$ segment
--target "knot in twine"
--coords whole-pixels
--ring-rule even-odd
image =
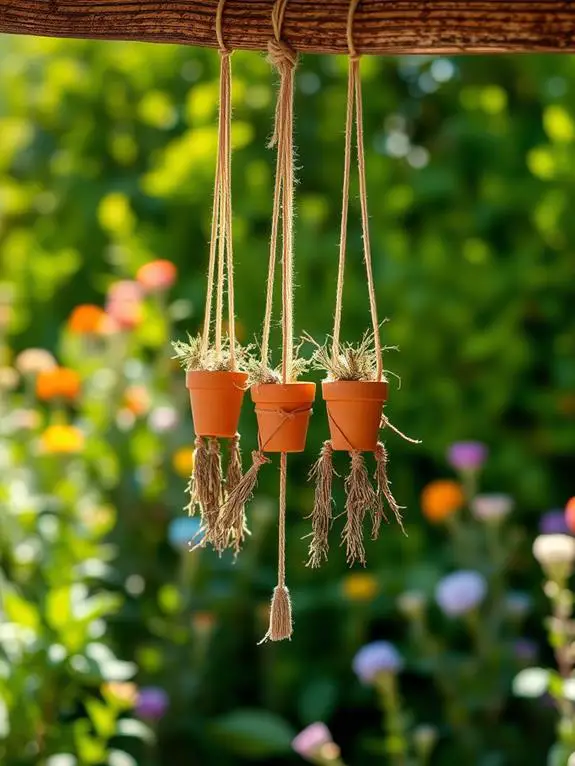
[[[252,458],[253,466],[258,469],[265,464],[272,462],[262,451],[258,450],[254,450],[252,453]]]
[[[268,41],[268,61],[281,72],[283,70],[288,71],[296,67],[297,61],[297,52],[284,40],[275,38]]]

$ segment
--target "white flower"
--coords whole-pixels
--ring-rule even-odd
[[[558,534],[551,534],[549,535],[539,535],[535,540],[533,544],[533,554],[548,576],[558,579],[562,579],[568,577],[573,570],[573,566],[575,562],[575,538],[568,535]]]
[[[549,671],[538,667],[527,668],[519,672],[514,679],[512,686],[514,695],[518,697],[529,698],[537,698],[542,696],[548,689],[550,675]]]
[[[500,493],[493,493],[491,494],[482,494],[478,495],[472,499],[470,505],[472,514],[478,521],[489,522],[498,522],[505,518],[512,510],[514,502],[512,497],[506,494]]]

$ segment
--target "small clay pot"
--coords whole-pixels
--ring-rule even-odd
[[[332,446],[334,450],[372,452],[376,448],[384,404],[387,398],[388,387],[386,382],[354,381],[322,382],[322,394],[326,402]]]
[[[258,425],[260,449],[264,452],[280,452],[287,453],[304,451],[309,421],[315,396],[315,384],[310,382],[294,382],[285,384],[259,384],[251,387],[251,395],[254,402]]]
[[[189,390],[194,429],[197,436],[232,438],[237,432],[243,399],[247,386],[248,375],[242,372],[222,371],[189,371],[186,376],[186,386]]]

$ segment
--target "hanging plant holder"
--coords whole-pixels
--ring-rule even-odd
[[[195,433],[200,437],[208,437],[228,439],[234,438],[237,434],[242,405],[247,386],[248,374],[243,372],[233,371],[203,371],[198,370],[186,372],[186,386],[189,390],[190,400]]]
[[[340,246],[335,315],[331,349],[316,344],[315,366],[328,374],[321,386],[327,412],[331,440],[324,443],[318,460],[312,469],[311,477],[316,483],[308,564],[315,568],[327,559],[333,508],[332,489],[334,472],[333,465],[333,451],[344,451],[350,454],[350,471],[344,482],[346,500],[345,511],[346,520],[342,535],[347,562],[365,564],[364,525],[366,515],[371,516],[371,537],[377,538],[382,522],[387,521],[386,507],[391,511],[403,530],[401,509],[392,494],[387,474],[387,452],[379,437],[380,428],[389,421],[382,415],[388,394],[388,386],[383,367],[382,350],[370,245],[363,133],[362,100],[359,58],[353,45],[352,26],[358,0],[351,0],[349,8],[347,36],[349,52],[348,87]],[[351,142],[354,119],[357,133],[357,157],[365,265],[372,327],[359,344],[340,344],[340,338],[345,266],[351,161]],[[374,453],[376,467],[372,483],[364,458],[365,453]]]
[[[295,453],[304,451],[312,404],[315,397],[315,384],[308,382],[294,382],[283,384],[264,384],[254,385],[250,390],[258,422],[258,438],[261,451],[265,453]]]
[[[234,530],[240,525],[244,507],[251,497],[255,488],[260,468],[271,461],[267,454],[280,453],[280,475],[278,521],[278,578],[271,602],[269,628],[263,640],[277,641],[292,637],[291,601],[285,580],[286,534],[287,457],[289,453],[304,451],[316,384],[295,380],[308,367],[294,348],[293,317],[293,207],[294,184],[293,147],[293,105],[294,77],[297,58],[294,51],[280,38],[286,0],[276,0],[272,15],[274,36],[269,45],[269,57],[280,76],[273,137],[270,145],[277,146],[276,168],[267,290],[260,359],[251,361],[251,394],[258,423],[259,448],[252,453],[252,465],[223,505],[221,525],[224,530]],[[269,347],[273,302],[273,291],[280,217],[282,240],[282,322],[282,355],[280,368],[276,370],[269,367]]]
[[[384,403],[387,399],[388,385],[386,381],[353,381],[340,380],[336,381],[323,381],[322,386],[323,398],[326,404],[330,434],[330,440],[333,450],[346,451],[375,452],[380,428]]]
[[[199,534],[202,545],[210,544],[219,551],[236,538],[245,535],[245,521],[242,516],[241,527],[224,534],[220,522],[221,508],[228,495],[240,482],[242,474],[238,427],[243,400],[248,384],[248,373],[242,370],[248,351],[237,344],[235,334],[235,318],[231,186],[231,53],[225,46],[221,34],[223,2],[219,3],[216,21],[220,50],[220,78],[218,139],[204,325],[202,334],[185,342],[177,341],[173,343],[176,354],[186,371],[186,386],[189,391],[194,429],[196,436],[193,471],[187,489],[189,496],[187,510],[191,514],[199,510],[202,522]],[[219,439],[228,440],[227,472],[224,479]],[[227,276],[227,310],[228,330],[224,337],[224,297]],[[215,320],[211,317],[215,294]]]

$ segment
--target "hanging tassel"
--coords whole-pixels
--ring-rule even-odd
[[[208,472],[208,450],[206,440],[198,436],[195,440],[195,444],[192,473],[186,487],[186,493],[189,497],[189,501],[185,508],[189,516],[193,516],[197,508],[202,514],[202,506],[199,495],[200,487],[206,487]]]
[[[269,628],[265,636],[259,643],[263,643],[267,641],[278,641],[291,638],[293,631],[291,601],[289,591],[285,583],[285,562],[286,532],[285,527],[286,515],[287,465],[287,453],[281,453],[280,472],[280,483],[278,525],[278,582],[274,590],[270,608],[270,619]]]
[[[284,584],[275,586],[270,607],[270,622],[268,630],[266,634],[259,644],[262,644],[268,641],[279,641],[291,638],[293,631],[291,599],[288,588]]]
[[[347,517],[342,536],[342,542],[346,547],[346,560],[349,566],[358,561],[365,566],[365,551],[363,541],[363,523],[367,511],[375,513],[377,509],[377,496],[371,484],[362,453],[358,451],[351,451],[351,470],[345,481],[346,499],[346,511]]]
[[[215,438],[210,438],[208,442],[207,455],[201,466],[202,472],[196,472],[196,489],[202,514],[202,524],[201,529],[202,541],[200,545],[210,544],[219,550],[219,530],[218,519],[223,498],[223,481],[221,465],[221,459],[219,441]]]
[[[245,522],[245,506],[249,501],[256,487],[259,471],[262,465],[270,462],[269,458],[262,452],[255,449],[252,453],[252,465],[248,470],[228,493],[218,520],[220,551],[229,546],[233,547],[237,554],[248,532]],[[228,468],[228,478],[230,472]]]
[[[324,560],[327,560],[329,547],[329,533],[332,521],[333,449],[330,441],[324,441],[319,458],[314,465],[309,475],[310,480],[315,479],[316,485],[313,510],[311,515],[312,523],[312,538],[309,548],[309,559],[307,565],[312,568],[318,568]]]
[[[242,478],[242,468],[240,444],[240,438],[239,434],[236,434],[231,441],[229,448],[229,460],[227,469],[225,487],[226,495],[229,495],[238,485]]]
[[[245,512],[245,503],[234,506],[234,515],[232,519],[226,511],[230,497],[236,492],[242,481],[241,449],[239,445],[240,437],[237,433],[231,441],[228,465],[226,476],[224,505],[221,509],[218,522],[219,528],[218,538],[220,554],[227,547],[232,547],[236,556],[239,552],[246,536],[250,534],[247,526]],[[250,493],[254,491],[252,486]]]
[[[384,497],[403,533],[407,536],[402,517],[402,507],[399,506],[392,493],[387,473],[388,454],[383,443],[378,442],[375,453],[376,465],[376,470],[374,476],[376,481],[378,502],[378,511],[374,516],[374,523],[372,533],[372,538],[376,539],[381,521],[382,516],[387,520],[383,507],[383,503]]]

